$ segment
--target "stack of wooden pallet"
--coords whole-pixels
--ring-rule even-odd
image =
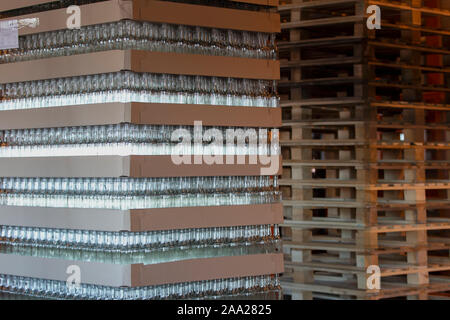
[[[280,183],[283,192],[285,221],[282,230],[286,268],[282,284],[286,295],[294,299],[323,298],[327,299],[448,298],[450,287],[450,258],[450,197],[449,169],[450,141],[449,74],[450,14],[448,1],[430,0],[387,1],[335,0],[293,1],[279,6],[282,22],[282,35],[278,44],[281,64],[281,79],[279,86],[283,116],[281,139],[283,158],[283,174]],[[366,10],[369,5],[377,5],[381,10],[381,29],[369,29],[366,24]],[[377,286],[377,266],[380,270],[381,287]]]
[[[21,48],[4,51],[0,68],[1,99],[0,124],[2,142],[0,164],[1,189],[0,224],[0,291],[30,296],[89,299],[139,299],[215,297],[219,296],[279,298],[278,274],[284,270],[276,227],[282,220],[282,210],[273,181],[260,169],[267,164],[249,164],[249,157],[241,164],[175,163],[168,152],[145,153],[156,140],[147,138],[139,143],[140,152],[120,151],[121,143],[110,145],[105,142],[124,128],[159,136],[177,128],[191,130],[196,120],[219,131],[225,128],[273,128],[281,126],[281,113],[273,96],[274,105],[261,104],[253,105],[232,103],[234,92],[225,93],[226,102],[203,103],[198,99],[208,96],[211,83],[238,83],[243,80],[271,87],[279,77],[279,64],[275,59],[256,55],[269,49],[264,45],[240,45],[237,41],[262,33],[262,38],[279,31],[279,15],[268,10],[277,6],[279,1],[254,0],[230,1],[157,1],[149,0],[59,1],[41,0],[28,1],[2,0],[0,6],[0,16],[4,20],[39,18],[39,27],[19,29]],[[146,23],[146,36],[134,30],[133,40],[119,32],[116,40],[104,38],[119,21]],[[80,4],[81,30],[67,30],[66,4]],[[165,75],[170,80],[138,83],[119,82],[133,74],[148,80]],[[210,39],[186,39],[186,28]],[[166,98],[176,94],[180,97],[195,96],[190,103]],[[255,177],[270,185],[244,186],[244,181],[256,181]],[[137,204],[135,194],[144,198],[151,194],[160,195]],[[259,200],[251,200],[251,195],[237,194],[248,187]],[[131,47],[116,48],[114,42],[131,41]],[[154,88],[142,94],[135,94],[138,86]],[[198,181],[194,194],[184,183]],[[229,47],[221,46],[222,37],[228,33]],[[118,100],[113,96],[119,87],[125,94]],[[85,27],[96,25],[95,32],[91,31],[86,39]],[[185,85],[189,81],[195,84],[175,91],[175,86]],[[150,36],[152,28],[160,28],[161,34]],[[213,196],[216,202],[197,201]],[[168,83],[177,76],[183,83]],[[162,49],[149,50],[153,42]],[[180,30],[178,34],[167,34],[168,30]],[[169,188],[158,181],[171,181]],[[59,134],[71,131],[72,138]],[[219,181],[228,181],[229,186],[219,185]],[[154,183],[152,188],[138,183]],[[257,99],[249,94],[243,100]],[[79,92],[68,92],[78,85]],[[200,184],[206,179],[214,185]],[[269,101],[265,92],[260,98]],[[128,130],[123,136],[136,134]],[[203,48],[211,53],[198,53]],[[71,146],[70,139],[80,144]],[[88,138],[87,131],[96,133]],[[122,141],[130,145],[136,141]]]

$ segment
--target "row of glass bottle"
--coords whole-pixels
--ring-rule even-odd
[[[171,284],[141,287],[114,287],[89,284],[69,285],[65,281],[51,280],[0,274],[0,291],[11,293],[46,297],[50,297],[58,299],[81,299],[112,300],[141,300],[164,299],[188,299],[205,298],[217,296],[238,295],[249,295],[260,292],[265,292],[274,290],[278,291],[281,290],[278,275],[273,276],[269,275],[233,278]]]
[[[195,54],[267,59],[275,59],[275,35],[264,33],[207,28],[182,25],[160,24],[125,20],[117,22],[83,27],[79,29],[68,29],[23,36],[19,37],[19,49],[11,50],[0,56],[0,63],[9,63],[30,60],[87,53],[110,50],[124,50],[131,49],[164,52],[190,53]]]
[[[35,257],[93,262],[116,264],[143,264],[147,265],[194,259],[203,259],[221,256],[221,257],[277,253],[281,251],[281,240],[275,239],[256,243],[228,243],[216,245],[193,246],[166,248],[159,250],[155,250],[149,251],[147,248],[135,250],[113,249],[93,249],[82,247],[78,248],[45,246],[38,246],[26,243],[3,243],[0,247],[0,254],[10,254]]]
[[[269,176],[201,176],[199,177],[176,177],[154,178],[128,178],[124,177],[118,178],[49,178],[41,177],[33,178],[11,177],[4,177],[0,178],[0,191],[8,193],[17,193],[51,195],[57,194],[68,195],[101,195],[134,196],[200,193],[218,193],[241,192],[269,191],[273,189],[272,181]]]
[[[119,102],[124,103],[134,102],[149,103],[209,104],[214,105],[261,107],[278,107],[278,99],[273,91],[273,81],[229,78],[142,73],[137,73],[129,71],[122,71],[113,73],[24,82],[0,84],[0,110],[10,110],[78,105]]]
[[[126,231],[116,232],[85,230],[8,226],[0,225],[0,244],[17,245],[29,245],[39,247],[45,247],[107,251],[118,251],[129,252],[141,250],[150,251],[175,248],[186,249],[203,246],[218,246],[228,244],[249,244],[263,242],[279,238],[278,227],[269,225],[260,225],[229,227],[220,227],[140,232],[130,232]]]
[[[216,145],[218,144],[205,145],[166,143],[146,144],[140,143],[105,143],[103,144],[92,144],[86,145],[80,144],[66,145],[22,146],[6,147],[0,148],[0,158],[37,157],[48,157],[113,156],[148,155],[171,155],[175,157],[181,157],[193,155],[199,155],[203,157],[210,157],[210,164],[218,155],[221,163],[226,163],[225,156],[243,156],[249,155],[255,165],[258,161],[257,156],[261,156],[270,161],[268,149],[270,151],[269,145],[244,144],[246,145]],[[279,153],[278,147],[276,152],[271,152],[270,157]]]
[[[194,155],[209,156],[234,155],[272,156],[279,155],[280,151],[277,132],[260,129],[247,128],[243,129],[215,127],[209,132],[217,138],[212,137],[199,143],[194,140],[193,127],[156,126],[134,125],[117,125],[82,127],[71,127],[36,129],[8,130],[0,131],[0,157],[10,158],[15,157],[47,157],[70,156],[99,156],[118,155],[122,156],[135,155],[170,155],[177,156]],[[268,132],[272,138],[271,145],[268,144]],[[229,129],[230,137],[226,137]]]
[[[43,128],[35,128],[4,130],[0,130],[0,143],[6,146],[60,145],[63,144],[91,144],[114,143],[168,143],[173,141],[174,132],[185,132],[190,137],[195,137],[194,126],[156,125],[142,125],[127,123],[119,124],[86,126]],[[264,144],[268,143],[267,136],[268,129],[261,128],[221,127],[202,126],[199,134],[203,136],[205,131],[212,129],[225,140],[228,133],[241,137],[237,132],[244,131],[254,138],[260,137],[259,143]],[[207,140],[202,136],[204,142],[211,142],[212,136]]]
[[[273,93],[273,82],[269,80],[261,80],[203,76],[180,75],[153,73],[140,73],[129,71],[121,71],[96,75],[76,76],[72,77],[2,84],[1,89],[1,93],[4,99],[12,99],[36,97],[41,96],[64,95],[68,94],[100,92],[115,90],[129,89],[133,91],[156,91],[200,93],[207,93],[228,94],[250,96],[267,96]]]
[[[0,205],[7,206],[66,208],[104,209],[123,210],[161,208],[196,207],[201,206],[221,206],[262,204],[279,202],[281,196],[278,191],[272,191],[268,192],[208,193],[199,193],[168,195],[144,196],[92,195],[39,194],[11,193],[0,193]]]

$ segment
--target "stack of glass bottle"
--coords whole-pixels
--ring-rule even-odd
[[[125,264],[141,263],[152,264],[199,258],[271,253],[279,250],[278,225],[260,225],[180,229],[142,232],[87,230],[0,225],[0,253],[30,256]],[[0,177],[0,206],[114,209],[119,210],[242,205],[275,203],[280,200],[275,181],[267,176],[200,176],[194,177],[137,178],[115,177],[106,178]],[[0,111],[86,105],[119,102],[165,103],[276,108],[278,103],[273,81],[217,77],[122,72],[12,83],[0,84]],[[276,59],[274,35],[267,33],[124,20],[111,23],[88,26],[73,30],[63,30],[20,36],[18,49],[0,51],[0,65],[26,61],[112,50],[141,50],[262,59]],[[193,133],[193,126],[155,125],[139,125],[128,123],[106,125],[0,130],[0,158],[8,158],[128,155],[172,155],[177,145],[172,139],[172,133],[180,128]],[[62,299],[193,299],[200,298],[251,297],[274,298],[279,288],[278,277],[270,275],[213,280],[134,288],[119,288],[86,284],[76,287],[67,286],[66,282],[0,274],[0,291],[15,294]],[[261,136],[265,141],[256,144],[248,141],[240,146],[204,143],[199,150],[195,143],[183,150],[184,154],[265,155],[274,151],[265,133]],[[12,18],[17,15],[55,9],[69,5],[101,2],[68,0],[5,12],[2,16]],[[258,9],[258,6],[238,4],[231,1],[211,1],[203,4],[250,9]],[[227,129],[246,129],[227,127],[205,127],[205,129],[216,129],[225,135]]]

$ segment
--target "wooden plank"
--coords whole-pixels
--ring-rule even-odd
[[[295,292],[307,290],[315,292],[323,292],[331,294],[340,294],[360,297],[364,297],[365,295],[364,291],[356,289],[340,288],[333,287],[329,286],[316,284],[296,283],[281,281],[281,285],[285,293],[291,294]]]
[[[450,88],[434,86],[418,85],[414,85],[402,84],[394,83],[374,82],[370,82],[369,80],[369,86],[378,87],[398,88],[401,89],[411,89],[427,91],[429,91],[450,92]]]
[[[295,61],[281,61],[280,66],[282,69],[299,67],[322,66],[327,65],[331,65],[350,64],[357,63],[361,61],[361,59],[356,57],[335,57],[333,58],[315,59]]]
[[[385,107],[396,108],[417,109],[434,110],[438,110],[445,111],[450,110],[450,105],[428,104],[417,102],[409,102],[411,103],[400,101],[385,101],[383,102],[372,102],[369,104],[373,107]]]
[[[328,119],[315,119],[313,120],[293,120],[283,121],[282,127],[302,127],[306,126],[307,127],[312,126],[318,128],[322,127],[333,126],[337,127],[342,126],[349,126],[361,124],[364,124],[363,120],[357,120],[359,119],[351,120]]]
[[[363,145],[367,143],[363,140],[357,139],[336,139],[324,140],[312,139],[294,140],[290,139],[292,140],[280,140],[280,144],[283,146],[332,146],[336,147],[343,146],[348,146]]]
[[[300,208],[364,208],[368,205],[364,204],[366,203],[347,200],[348,201],[325,198],[318,200],[294,200],[286,199],[281,202],[286,206],[290,206]]]
[[[354,3],[358,1],[359,0],[316,0],[312,1],[297,3],[281,5],[277,8],[279,12],[288,11],[295,9],[311,8],[316,7],[327,6],[331,6],[345,4]]]
[[[404,44],[400,44],[383,41],[368,41],[368,45],[371,46],[384,47],[388,48],[403,49],[407,49],[417,51],[433,53],[440,54],[450,55],[450,51],[439,48],[428,47],[421,45],[422,46],[417,46]]]
[[[404,64],[395,63],[391,63],[375,61],[369,61],[368,64],[374,66],[378,66],[390,68],[411,69],[413,70],[428,71],[440,73],[450,73],[450,68],[437,68],[420,66]]]
[[[323,46],[332,47],[337,46],[348,45],[357,43],[362,42],[363,38],[359,36],[338,36],[334,37],[323,38],[311,39],[298,40],[284,41],[279,41],[277,44],[278,48],[280,51],[291,48],[314,47],[319,47]]]
[[[283,162],[283,166],[298,167],[302,167],[302,166],[319,168],[324,167],[363,167],[364,163],[360,161],[356,160],[350,161],[345,161],[321,160],[284,160]]]
[[[365,101],[359,98],[347,97],[349,98],[319,98],[313,99],[291,100],[282,100],[280,103],[280,107],[292,107],[313,106],[325,106],[336,105],[334,106],[343,105],[348,105],[361,104]]]
[[[376,125],[377,128],[386,128],[397,129],[401,128],[406,129],[415,129],[436,130],[449,130],[450,128],[450,123],[449,125],[438,123],[429,123],[426,125],[421,125],[399,121],[393,122],[395,121],[379,121]]]
[[[344,222],[339,219],[327,219],[328,221],[321,221],[315,218],[311,220],[304,220],[300,221],[296,220],[286,220],[280,225],[281,227],[300,228],[307,228],[328,229],[352,230],[363,230],[366,226],[352,222]]]
[[[450,31],[446,30],[434,29],[430,28],[426,28],[414,26],[398,23],[393,24],[383,21],[381,23],[381,27],[384,28],[389,28],[406,30],[417,31],[424,33],[440,35],[446,35],[446,36],[450,35]]]
[[[385,7],[393,9],[404,10],[415,12],[425,13],[433,15],[450,17],[450,10],[441,9],[435,8],[430,8],[422,6],[420,7],[416,7],[404,4],[388,2],[389,1],[379,0],[368,0],[368,4],[371,5],[377,5],[381,7]]]
[[[279,0],[232,0],[230,1],[237,2],[246,3],[258,5],[265,6],[278,6],[279,4]]]
[[[356,180],[349,180],[327,179],[322,179],[280,179],[279,182],[280,185],[300,186],[325,187],[323,186],[330,187],[363,187],[363,184]]]
[[[302,86],[325,85],[333,85],[351,83],[362,82],[362,78],[357,76],[349,76],[347,77],[331,77],[323,78],[307,79],[294,81],[288,80],[282,80],[278,82],[279,87],[293,87]]]
[[[281,29],[283,30],[295,28],[317,27],[333,25],[338,24],[352,23],[357,22],[362,22],[364,18],[363,16],[348,16],[344,17],[338,17],[306,20],[281,23]]]

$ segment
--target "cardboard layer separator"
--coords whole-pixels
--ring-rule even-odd
[[[108,103],[102,104],[81,105],[47,108],[1,111],[0,126],[3,130],[27,128],[45,128],[75,126],[106,125],[126,122],[127,123],[153,125],[194,125],[194,121],[202,120],[202,126],[233,126],[273,128],[281,126],[281,108],[227,106],[184,104],[132,103]]]
[[[131,50],[113,50],[109,51],[84,54],[4,64],[0,65],[0,83],[8,83],[39,80],[117,72],[124,70],[139,72],[208,76],[244,78],[253,79],[278,80],[280,75],[279,62],[274,60],[249,59],[236,57],[214,56],[206,56],[194,54],[188,54]]]
[[[241,205],[225,206],[191,207],[129,210],[97,209],[78,209],[34,207],[20,207],[0,206],[0,225],[7,225],[29,227],[56,228],[65,229],[91,230],[116,232],[121,231],[130,231],[134,232],[179,229],[240,226],[260,224],[279,224],[283,223],[282,203],[268,204]]]
[[[52,2],[52,0],[3,0],[0,5],[0,12],[3,11],[7,11],[26,7],[31,6],[43,4]]]
[[[109,1],[101,2],[80,6],[82,18],[81,22],[82,26],[106,23],[127,19],[148,21],[158,23],[169,23],[208,27],[273,33],[281,31],[279,15],[275,13],[243,10],[165,1],[141,0],[111,0]],[[15,17],[13,19],[40,18],[40,25],[36,28],[22,28],[18,34],[23,35],[65,29],[67,20],[70,15],[66,13],[66,8]],[[0,11],[22,7],[19,1],[9,1],[2,0]],[[279,1],[269,1],[256,0],[244,2],[271,4]],[[45,3],[50,1],[33,1],[39,3]]]
[[[243,256],[235,256],[188,260],[148,265],[138,264],[127,264],[123,265],[108,263],[77,261],[49,258],[43,258],[6,254],[0,254],[0,274],[5,274],[63,281],[66,282],[67,278],[66,270],[71,265],[78,265],[82,271],[82,283],[119,287],[124,286],[128,287],[147,286],[226,278],[253,276],[281,273],[283,269],[283,259],[282,254],[259,254]]]
[[[49,3],[54,2],[54,0],[3,0],[0,6],[0,11],[5,11],[37,5]],[[279,2],[278,0],[231,0],[229,1],[236,2],[254,4],[258,5],[271,6],[278,6]],[[127,1],[129,0],[124,0]]]
[[[257,160],[257,164],[250,164],[250,160],[249,156],[244,156],[245,164],[237,164],[238,159],[235,157],[234,164],[226,163],[224,158],[224,164],[194,164],[194,159],[192,155],[191,160],[191,164],[175,164],[171,156],[95,156],[51,157],[9,158],[0,158],[0,177],[132,177],[136,178],[151,177],[169,177],[184,176],[188,177],[199,176],[252,176],[264,175],[261,169],[275,166],[275,172],[268,173],[265,175],[276,175],[280,174],[281,166],[277,165],[281,163],[281,156],[276,156],[270,159],[271,163],[264,165]]]

